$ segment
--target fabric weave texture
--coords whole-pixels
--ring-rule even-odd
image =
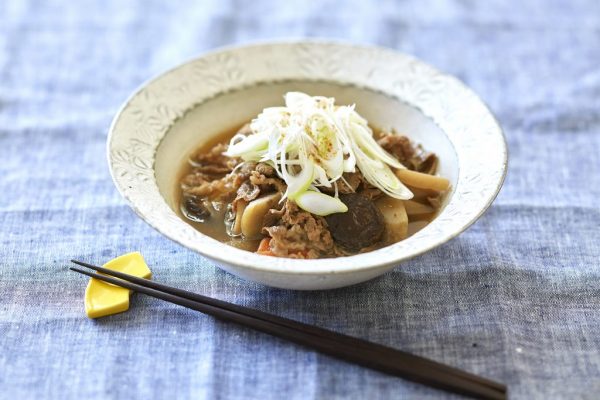
[[[52,1],[2,0],[0,8],[0,399],[119,399],[123,398],[242,399],[435,399],[455,396],[327,357],[287,342],[144,296],[133,296],[129,312],[93,321],[84,317],[83,300],[86,279],[67,270],[71,257],[100,264],[125,252],[140,250],[160,282],[382,343],[505,382],[513,399],[592,399],[600,397],[600,20],[600,2],[594,0],[562,1],[346,1],[303,2],[179,1]],[[338,290],[311,292],[279,290],[247,282],[221,271],[204,258],[164,238],[135,216],[114,188],[105,162],[105,142],[110,122],[127,95],[148,78],[217,46],[288,37],[322,37],[390,47],[413,55],[463,80],[488,103],[505,131],[510,151],[508,178],[500,195],[487,214],[458,238],[370,282]]]

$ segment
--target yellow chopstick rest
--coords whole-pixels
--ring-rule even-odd
[[[86,313],[89,318],[97,318],[114,314],[126,311],[129,307],[129,299],[131,290],[119,287],[91,278],[85,292],[85,309]],[[105,268],[144,278],[151,278],[151,272],[142,256],[139,252],[132,252],[120,256],[111,260],[102,266]]]

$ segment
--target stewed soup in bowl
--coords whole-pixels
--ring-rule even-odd
[[[214,51],[172,69],[143,85],[123,106],[111,125],[107,146],[110,171],[117,188],[137,214],[166,237],[199,254],[196,259],[199,268],[217,266],[240,277],[275,287],[305,290],[336,288],[369,280],[452,239],[476,221],[491,204],[502,184],[506,170],[507,152],[501,129],[483,102],[461,82],[412,57],[386,49],[316,41],[302,41],[251,45]]]

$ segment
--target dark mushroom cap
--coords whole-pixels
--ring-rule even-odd
[[[205,222],[206,219],[210,218],[211,214],[201,199],[193,195],[185,194],[183,201],[181,205],[181,210],[185,217],[192,221],[199,222]]]
[[[347,250],[356,251],[374,244],[380,241],[383,235],[385,228],[383,217],[381,213],[374,203],[368,198],[358,193],[340,194],[340,199],[348,208],[348,212],[332,214],[326,217],[329,229],[336,243]]]

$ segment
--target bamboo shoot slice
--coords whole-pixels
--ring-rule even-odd
[[[263,220],[269,209],[275,207],[281,198],[281,192],[277,192],[256,199],[252,201],[246,206],[241,218],[241,231],[246,239],[252,239],[261,235]]]
[[[404,203],[405,209],[408,216],[413,216],[413,215],[417,216],[422,215],[431,214],[435,212],[435,210],[433,207],[414,201],[410,200],[406,200]]]
[[[428,198],[435,197],[439,195],[440,193],[441,192],[429,189],[424,189],[418,188],[408,185],[407,186],[414,196],[411,200],[420,202],[424,203],[428,201]]]
[[[404,239],[407,237],[408,221],[408,216],[405,208],[404,201],[387,196],[383,196],[375,202],[376,205],[382,213],[386,227],[386,238],[388,242],[394,243]]]
[[[399,169],[395,171],[395,173],[402,183],[418,188],[425,189],[430,189],[438,191],[444,191],[448,189],[450,184],[446,178],[422,173],[406,169]]]

